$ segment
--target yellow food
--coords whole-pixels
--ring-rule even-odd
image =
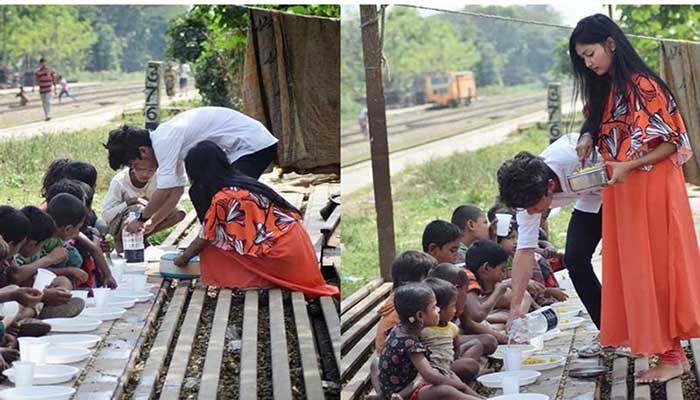
[[[562,319],[564,320],[560,320],[559,323],[562,324],[566,324],[570,322],[568,319]]]
[[[549,359],[547,359],[536,357],[529,357],[524,360],[521,362],[525,365],[532,365],[539,364],[550,363],[558,361],[558,358],[554,357],[549,357]]]

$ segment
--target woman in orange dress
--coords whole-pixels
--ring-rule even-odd
[[[659,355],[660,365],[637,374],[640,383],[663,382],[681,375],[689,366],[680,340],[700,336],[700,255],[681,166],[692,154],[684,122],[671,91],[661,78],[644,63],[618,26],[607,16],[596,14],[580,21],[571,35],[569,47],[577,84],[586,104],[584,110],[585,120],[578,149],[580,156],[585,156],[591,151],[593,143],[597,145],[609,168],[610,182],[603,192],[603,274],[600,341],[603,346],[629,346],[635,355]]]
[[[202,226],[201,234],[173,263],[184,267],[189,259],[199,254],[202,282],[211,286],[234,288],[263,287],[280,287],[305,293],[306,297],[329,296],[339,296],[339,288],[326,284],[320,272],[314,248],[301,220],[299,211],[268,186],[238,172],[230,166],[224,151],[211,141],[202,141],[189,151],[185,159],[186,171],[191,182],[190,197]]]

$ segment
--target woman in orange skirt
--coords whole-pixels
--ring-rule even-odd
[[[596,14],[580,21],[570,37],[570,55],[577,80],[577,85],[586,103],[584,109],[585,121],[578,149],[580,156],[587,156],[595,142],[609,167],[610,183],[603,192],[603,274],[600,341],[602,345],[621,347],[628,346],[638,355],[659,355],[660,365],[637,374],[640,383],[663,382],[681,375],[689,366],[680,340],[700,336],[700,255],[681,166],[692,154],[684,122],[671,91],[659,76],[646,66],[617,25],[607,16]]]
[[[211,141],[202,141],[191,149],[185,159],[186,170],[191,182],[190,197],[202,226],[201,234],[173,263],[183,267],[191,257],[200,254],[201,278],[203,283],[214,286],[233,288],[266,287],[280,287],[305,293],[306,297],[329,296],[339,296],[339,288],[327,284],[320,273],[315,251],[301,220],[299,211],[273,190],[254,179],[237,172],[230,166],[224,151]]]

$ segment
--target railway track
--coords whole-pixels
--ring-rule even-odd
[[[504,101],[528,100],[542,100],[545,95],[541,93],[526,93],[515,97],[502,95],[485,97],[475,100],[470,106],[453,108],[434,108],[426,104],[423,109],[419,109],[414,112],[391,115],[391,113],[387,111],[387,118],[388,128],[400,125],[410,125],[416,123],[426,122],[443,118],[449,118],[456,115],[460,115],[466,112],[479,110],[495,105],[502,105]],[[341,133],[341,137],[350,137],[356,135],[361,135],[358,124],[354,123],[342,129]]]
[[[534,95],[527,95],[506,100],[504,99],[489,99],[489,101],[482,103],[475,103],[471,106],[457,109],[451,109],[433,110],[427,108],[418,115],[413,115],[402,118],[398,118],[389,120],[387,128],[390,135],[399,135],[413,130],[441,124],[447,124],[462,121],[467,118],[483,115],[487,113],[497,113],[502,110],[507,110],[545,101],[547,95],[538,93]],[[357,128],[351,131],[341,133],[341,146],[347,146],[361,142],[365,142],[367,139]]]
[[[85,103],[89,102],[94,103],[117,97],[133,95],[143,93],[144,87],[142,83],[138,83],[119,88],[101,87],[97,89],[72,93],[77,97],[76,101],[66,98],[66,100],[60,103],[55,97],[52,101],[52,108],[67,105]],[[24,112],[28,110],[39,109],[42,107],[40,98],[33,96],[27,106],[21,107],[17,106],[17,100],[0,103],[0,115],[19,112]]]
[[[508,99],[501,98],[477,106],[459,109],[437,110],[440,114],[430,115],[434,110],[427,110],[398,119],[388,120],[388,136],[390,152],[405,150],[430,142],[458,135],[471,130],[485,127],[495,123],[501,122],[516,118],[523,114],[544,110],[546,106],[546,96],[544,92],[539,94],[530,94]],[[370,159],[369,140],[359,132],[341,135],[341,145],[343,149],[342,167],[348,167]],[[562,107],[570,103],[570,97],[564,97],[562,101]]]

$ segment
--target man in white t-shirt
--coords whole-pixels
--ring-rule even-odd
[[[549,209],[563,206],[574,203],[574,209],[568,226],[565,256],[565,264],[578,294],[596,326],[600,329],[601,286],[591,264],[592,256],[601,238],[602,228],[602,192],[599,188],[581,192],[573,192],[569,186],[566,176],[578,170],[582,166],[577,151],[579,133],[570,133],[563,136],[545,149],[539,157],[526,152],[519,153],[513,159],[504,161],[497,172],[501,201],[510,207],[517,208],[518,238],[516,252],[513,259],[512,280],[513,295],[511,306],[511,320],[523,315],[519,307],[535,264],[535,250],[538,246],[538,239],[541,215]],[[593,346],[587,346],[593,356],[600,352],[600,347],[594,341]]]
[[[257,179],[276,157],[277,144],[278,140],[260,122],[232,109],[220,107],[200,107],[183,112],[162,124],[153,132],[134,126],[126,125],[110,132],[106,146],[109,153],[110,168],[117,170],[125,165],[131,168],[157,168],[155,179],[157,188],[138,220],[127,224],[127,230],[132,232],[144,228],[146,235],[170,215],[177,205],[188,181],[185,171],[184,160],[189,150],[198,143],[205,140],[213,141],[223,149],[234,168],[243,173]]]

